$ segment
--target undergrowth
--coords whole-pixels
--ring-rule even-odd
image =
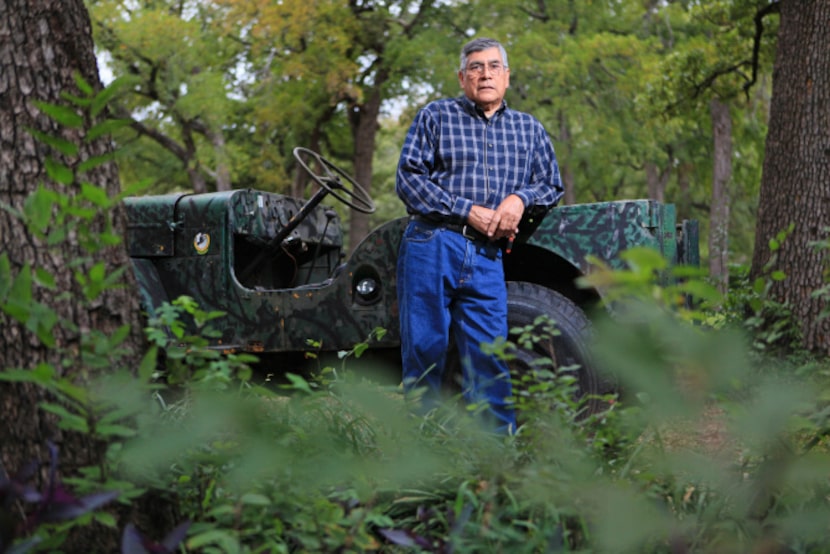
[[[174,529],[139,530],[130,522],[123,531],[122,552],[276,553],[281,552],[558,552],[661,553],[826,552],[830,543],[828,495],[830,412],[827,362],[806,357],[770,358],[758,345],[772,342],[736,314],[748,306],[758,318],[770,307],[756,301],[764,291],[757,286],[719,299],[699,271],[669,267],[654,251],[626,251],[627,270],[598,267],[587,284],[605,289],[618,317],[595,320],[594,357],[620,388],[600,400],[578,396],[574,368],[537,367],[515,380],[520,426],[514,436],[494,435],[481,427],[474,414],[447,405],[421,417],[407,411],[401,388],[380,385],[361,375],[361,356],[384,331],[379,329],[341,357],[341,367],[323,367],[314,377],[291,375],[277,388],[255,383],[246,356],[219,356],[205,348],[216,313],[205,313],[184,297],[159,310],[147,332],[153,346],[142,367],[78,387],[47,367],[2,369],[0,380],[29,382],[48,390],[51,400],[41,407],[57,415],[65,432],[90,434],[109,445],[105,461],[39,491],[30,486],[31,468],[0,468],[0,553],[53,551],[72,525],[88,525],[94,516],[105,521],[108,501],[128,503],[147,490],[161,490],[178,499],[183,521]],[[0,305],[6,313],[33,324],[48,319],[43,306],[25,308],[15,292],[38,283],[17,273],[0,254]],[[200,322],[201,336],[185,336],[178,322],[185,317]],[[97,345],[106,359],[118,358],[118,336]],[[99,275],[97,291],[107,288],[108,276]],[[706,442],[713,425],[721,440]],[[158,352],[166,352],[165,365],[157,364]],[[773,329],[775,342],[788,337]],[[56,449],[51,468],[60,463]],[[156,544],[148,535],[165,537]]]

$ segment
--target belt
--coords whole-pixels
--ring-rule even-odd
[[[466,224],[455,223],[439,220],[416,214],[411,216],[412,220],[424,222],[461,234],[465,238],[472,241],[482,241],[487,242],[491,240],[487,235],[477,230],[470,225]]]

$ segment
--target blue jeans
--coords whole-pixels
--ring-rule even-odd
[[[507,338],[507,300],[501,249],[495,244],[485,241],[471,241],[457,232],[419,220],[413,220],[407,225],[400,247],[397,269],[398,300],[400,315],[404,391],[425,387],[424,408],[433,407],[440,397],[450,339],[450,330],[455,339],[462,365],[464,398],[469,402],[486,403],[486,413],[499,432],[514,432],[516,425],[515,414],[509,398],[512,394],[509,370],[505,361],[482,352],[480,344],[493,344],[498,337]]]

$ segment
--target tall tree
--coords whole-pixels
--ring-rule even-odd
[[[427,52],[430,48],[424,38],[434,37],[439,23],[436,16],[440,9],[436,0],[421,0],[417,2],[393,2],[384,8],[383,3],[367,2],[351,2],[351,8],[359,25],[354,46],[350,54],[355,61],[365,60],[365,66],[355,78],[359,94],[347,99],[347,111],[354,144],[353,164],[355,179],[370,190],[372,184],[374,155],[383,101],[400,92],[405,79],[417,83],[419,78],[412,72],[419,70],[417,59],[425,60],[428,56],[419,56],[413,59],[411,42],[415,42]],[[369,215],[353,211],[350,220],[350,248],[354,248],[369,232]]]
[[[749,94],[757,78],[772,61],[767,55],[776,33],[756,36],[755,16],[758,12],[758,2],[743,0],[720,0],[715,2],[689,4],[687,8],[676,2],[663,8],[668,12],[681,11],[684,25],[672,33],[675,45],[661,61],[661,68],[647,88],[655,92],[657,110],[684,129],[682,140],[677,145],[693,154],[687,158],[695,161],[694,166],[701,180],[704,170],[710,171],[707,186],[698,188],[709,195],[699,195],[701,206],[708,205],[708,254],[710,275],[718,284],[720,290],[726,293],[729,277],[729,269],[732,189],[736,181],[733,177],[733,158],[736,142],[733,129],[744,127],[733,124],[733,118],[740,120],[751,105]],[[700,116],[705,108],[708,114],[708,120]],[[737,148],[740,153],[747,148],[740,143]]]
[[[511,106],[530,112],[540,119],[553,138],[566,190],[565,202],[599,201],[648,195],[656,199],[662,198],[671,179],[680,149],[676,145],[682,127],[674,122],[667,124],[649,111],[652,99],[647,87],[660,69],[658,62],[671,51],[674,14],[651,14],[658,8],[640,3],[603,1],[589,3],[579,2],[480,2],[472,11],[470,25],[477,34],[492,34],[504,40],[510,55],[511,87],[506,99]]]
[[[830,19],[830,0],[818,0],[809,2],[781,2],[778,47],[774,67],[772,102],[766,146],[751,276],[763,276],[769,264],[785,273],[787,279],[773,283],[771,293],[774,298],[789,304],[801,327],[804,345],[807,349],[830,354],[830,318],[820,318],[828,303],[826,298],[814,296],[813,292],[822,287],[830,275],[829,251],[816,248],[815,243],[830,238],[830,158],[830,76],[830,35],[827,31],[827,23]],[[772,259],[771,240],[793,223],[793,230]]]
[[[83,304],[83,278],[101,270],[113,275],[130,262],[123,244],[103,248],[92,257],[81,233],[69,233],[58,244],[53,240],[61,225],[53,218],[57,205],[31,201],[49,196],[37,193],[40,187],[77,200],[83,193],[82,188],[53,180],[46,174],[49,157],[82,176],[85,182],[96,185],[111,198],[119,193],[117,170],[111,162],[84,173],[79,163],[108,152],[112,147],[108,139],[84,140],[82,129],[62,129],[36,107],[36,101],[60,104],[62,93],[79,94],[74,75],[78,74],[88,83],[100,88],[89,17],[82,0],[0,0],[0,174],[0,366],[0,370],[51,366],[57,374],[81,379],[94,370],[89,362],[90,334],[109,336],[128,326],[130,330],[123,344],[126,364],[137,368],[143,345],[137,295],[128,271],[118,280],[123,287],[107,289],[92,306]],[[100,463],[106,446],[89,440],[83,435],[64,431],[37,405],[47,397],[44,390],[30,385],[1,382],[0,387],[0,464],[10,472],[34,460],[48,460],[47,439],[60,445],[61,471],[70,474],[79,467]],[[92,232],[103,236],[125,231],[125,212],[120,208],[89,221]],[[113,531],[97,532],[102,544],[81,537],[67,551],[116,551]],[[82,147],[76,155],[57,151],[34,139],[30,130],[55,136]],[[47,223],[48,233],[34,232],[18,214],[29,214]],[[12,280],[18,284],[12,297],[8,286]],[[21,300],[35,310],[27,314]],[[42,317],[47,311],[57,317]]]
[[[358,182],[368,191],[372,191],[373,163],[380,118],[385,101],[402,96],[416,97],[420,83],[435,79],[434,68],[445,69],[445,65],[434,66],[428,62],[448,35],[439,16],[448,9],[435,0],[381,2],[365,1],[342,2],[329,0],[311,3],[304,0],[287,0],[277,3],[267,0],[216,0],[220,4],[228,6],[242,42],[248,44],[250,65],[258,76],[256,86],[251,89],[255,96],[257,126],[270,131],[280,142],[293,141],[290,146],[306,145],[318,150],[335,161],[344,160]],[[365,214],[354,212],[349,217],[349,242],[352,250],[369,231],[369,220]],[[457,50],[459,41],[453,41],[453,53]],[[292,193],[301,192],[296,185]]]
[[[132,119],[132,134],[121,133],[119,139],[123,146],[137,139],[141,147],[127,146],[136,153],[152,152],[152,161],[147,172],[169,190],[175,187],[189,188],[198,193],[214,190],[229,190],[232,185],[232,161],[226,134],[237,122],[240,102],[231,97],[227,89],[235,84],[235,71],[239,69],[237,55],[241,48],[239,43],[226,37],[221,19],[223,14],[211,3],[192,0],[176,0],[129,2],[121,0],[89,0],[88,4],[94,22],[96,43],[107,55],[113,71],[119,76],[131,76],[132,86],[119,102],[119,116]],[[128,170],[144,161],[137,157],[124,164]]]
[[[713,165],[712,198],[710,213],[709,240],[709,265],[711,277],[715,280],[720,292],[726,295],[728,287],[728,239],[730,199],[729,194],[729,184],[732,177],[732,123],[728,105],[716,98],[710,100],[710,108],[713,132]]]

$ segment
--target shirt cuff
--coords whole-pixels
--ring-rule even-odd
[[[534,199],[532,194],[527,191],[523,190],[518,190],[520,191],[515,191],[511,193],[519,197],[522,201],[526,210],[534,205]]]
[[[466,222],[470,212],[474,204],[471,200],[459,197],[455,199],[453,204],[450,208],[453,217],[458,217],[461,223]]]

